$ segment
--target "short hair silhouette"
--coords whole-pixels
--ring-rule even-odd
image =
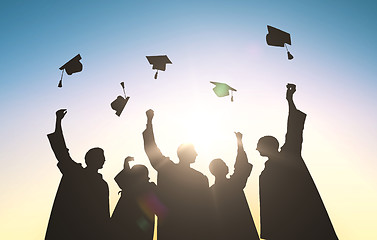
[[[132,176],[136,179],[145,179],[149,180],[149,172],[147,167],[143,165],[137,164],[138,165],[134,165],[131,169],[131,172]]]
[[[229,169],[225,162],[222,159],[218,158],[213,160],[212,160],[209,166],[210,172],[215,176],[225,175],[225,176],[229,173]]]
[[[87,166],[91,166],[93,167],[95,166],[99,168],[102,168],[103,163],[101,162],[104,161],[103,155],[104,157],[104,151],[102,148],[96,147],[91,149],[86,153],[85,158],[85,162]]]
[[[197,153],[195,149],[193,144],[182,144],[178,147],[177,152],[177,154],[180,161],[181,162],[188,162],[192,163],[195,162],[195,159],[197,155]]]
[[[277,152],[279,147],[279,143],[277,139],[275,137],[271,136],[265,136],[261,138],[260,138],[257,144],[257,150],[262,154],[260,155],[267,153],[268,155],[272,153]]]

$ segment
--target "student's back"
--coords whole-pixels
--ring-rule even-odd
[[[144,147],[151,164],[158,173],[157,180],[158,195],[164,208],[158,216],[158,236],[159,240],[198,240],[202,239],[205,240],[212,239],[209,233],[210,216],[209,207],[210,201],[208,180],[206,176],[190,167],[193,162],[194,164],[197,154],[192,144],[183,144],[178,148],[177,152],[179,160],[178,164],[174,163],[167,157],[163,155],[157,146],[154,137],[152,122],[153,114],[153,110],[148,110],[147,113],[148,120],[146,129],[143,133],[144,143]]]
[[[214,225],[212,228],[214,232],[215,239],[220,240],[234,239],[241,240],[255,240],[259,239],[258,233],[256,229],[252,215],[250,211],[244,191],[248,178],[251,174],[252,166],[248,161],[246,153],[243,149],[241,133],[237,133],[238,145],[238,152],[233,175],[228,178],[226,176],[229,171],[227,166],[223,160],[219,159],[213,160],[210,165],[210,171],[215,177],[215,184],[210,187],[213,204],[213,208],[214,216],[213,221]]]
[[[143,165],[136,165],[129,169],[129,166],[124,168],[115,178],[115,180],[120,188],[122,189],[120,198],[118,202],[111,218],[111,230],[113,239],[119,240],[123,239],[134,240],[152,240],[154,232],[155,214],[158,210],[159,206],[159,201],[156,195],[156,184],[149,182],[148,169]],[[130,158],[129,156],[125,161]]]

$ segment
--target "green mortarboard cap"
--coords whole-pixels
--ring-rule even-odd
[[[213,89],[213,90],[218,97],[222,97],[227,96],[229,95],[229,91],[231,91],[231,101],[233,101],[233,91],[237,91],[237,90],[224,83],[214,82],[210,81],[210,83],[214,84],[215,86]]]
[[[72,75],[74,73],[82,71],[83,67],[82,63],[78,60],[81,60],[82,59],[79,53],[78,55],[77,55],[62,66],[58,69],[62,70],[61,78],[59,82],[58,87],[62,87],[62,81],[64,70],[65,70],[68,75]]]
[[[117,112],[114,113],[118,116],[120,116],[128,101],[130,97],[127,97],[125,93],[125,91],[124,82],[122,82],[120,83],[123,89],[124,95],[124,97],[120,96],[117,97],[111,104],[111,108]]]
[[[152,65],[152,69],[157,69],[157,71],[154,78],[157,79],[158,70],[165,71],[166,67],[166,64],[172,64],[172,63],[168,57],[166,56],[168,55],[159,55],[157,56],[146,56],[146,57],[151,65]]]
[[[287,45],[285,44],[287,44],[291,45],[291,41],[290,34],[274,27],[267,25],[268,33],[266,36],[266,40],[268,45],[273,46],[282,47],[286,46],[285,47],[287,51],[288,58],[289,60],[293,59],[293,57],[288,50]]]

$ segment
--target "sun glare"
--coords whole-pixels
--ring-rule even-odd
[[[224,137],[224,129],[227,124],[227,119],[224,119],[217,117],[215,111],[208,111],[208,109],[202,108],[193,110],[191,114],[187,114],[186,116],[191,116],[184,120],[187,121],[187,128],[186,133],[187,142],[191,142],[195,147],[199,151],[209,149],[211,149],[220,139]]]
[[[224,156],[224,149],[229,150],[235,150],[236,144],[232,126],[231,125],[231,120],[218,109],[217,109],[212,106],[210,108],[203,105],[201,106],[196,106],[195,109],[190,109],[190,113],[186,109],[186,118],[182,119],[184,122],[185,130],[181,133],[184,135],[182,139],[183,142],[193,144],[198,154],[197,160],[193,167],[198,170],[203,172],[207,172],[210,161],[216,158],[224,158],[225,161],[231,157],[227,156]]]

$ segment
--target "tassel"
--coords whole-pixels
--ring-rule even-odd
[[[284,43],[284,45],[286,49],[288,57],[288,60],[292,60],[294,57],[293,56],[288,50],[286,43]]]
[[[126,99],[125,87],[124,82],[119,83],[121,84],[124,94],[124,95]]]
[[[291,56],[291,54],[288,50],[287,55],[288,53],[288,60],[292,60],[294,58],[292,54]]]
[[[62,71],[61,78],[59,82],[58,87],[61,88],[62,86],[62,81],[64,70],[64,68]]]
[[[158,73],[158,69],[154,76],[154,79],[157,79]]]

